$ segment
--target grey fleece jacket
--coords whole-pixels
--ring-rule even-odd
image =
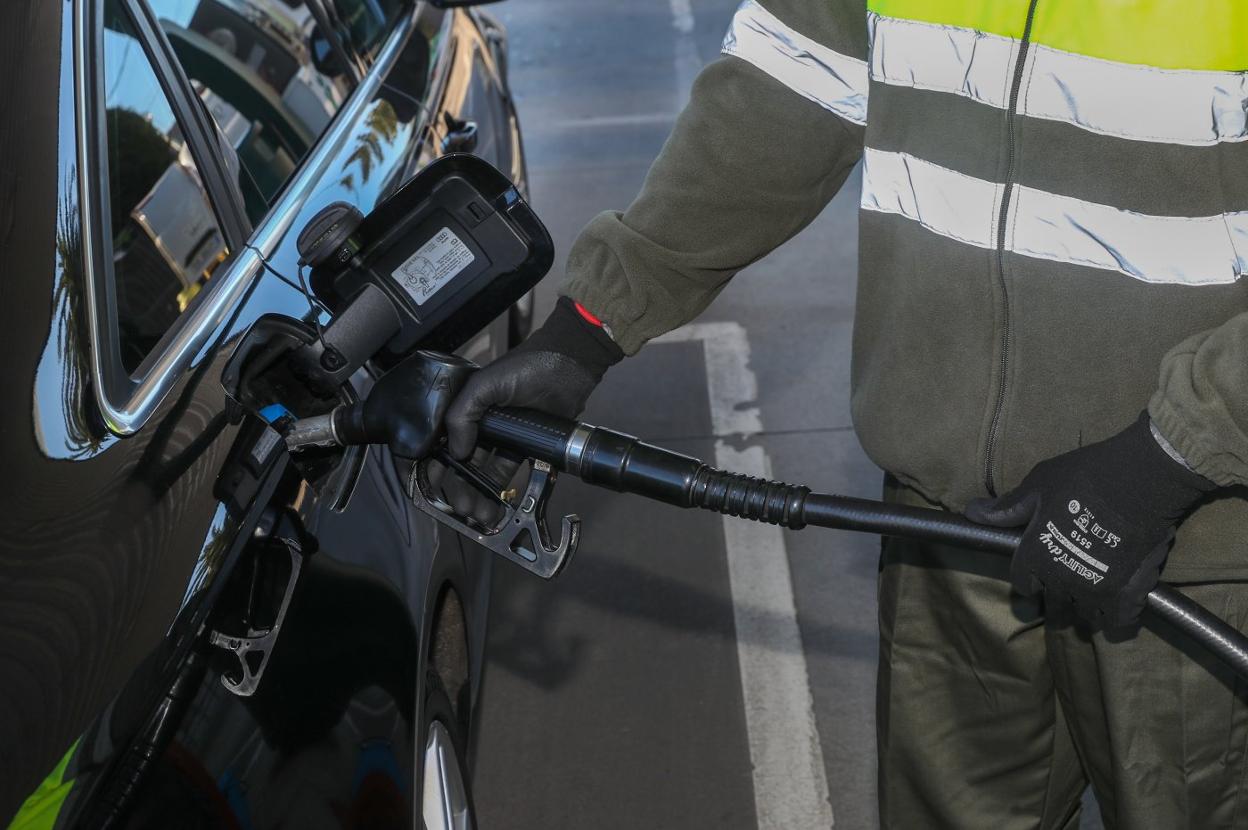
[[[1053,76],[1070,94],[1120,83],[1148,98],[1120,106],[1166,106],[1166,89],[1151,87],[1142,69],[1074,56],[1026,40],[886,16],[853,1],[746,0],[732,23],[723,55],[700,73],[690,101],[631,207],[595,217],[571,248],[564,292],[604,320],[626,353],[698,316],[734,275],[799,232],[822,210],[860,160],[865,162],[852,380],[853,423],[873,461],[936,503],[957,511],[971,498],[1012,488],[1036,462],[1120,431],[1146,406],[1159,429],[1196,471],[1224,486],[1248,483],[1248,295],[1238,277],[1248,266],[1248,228],[1234,224],[1248,205],[1248,141],[1198,144],[1119,133],[1135,124],[1134,113],[1073,99],[1070,115],[1045,95]],[[1236,489],[1222,490],[1183,524],[1165,575],[1171,581],[1248,578],[1248,502]]]

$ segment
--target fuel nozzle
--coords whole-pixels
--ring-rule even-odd
[[[573,515],[563,517],[556,536],[546,522],[546,505],[558,473],[549,463],[531,457],[528,480],[519,499],[502,496],[499,484],[468,463],[451,458],[441,446],[446,410],[477,366],[466,359],[430,351],[417,351],[380,379],[363,402],[340,406],[328,414],[294,422],[285,435],[288,448],[295,452],[311,446],[387,445],[395,457],[414,461],[408,476],[408,493],[415,507],[439,523],[533,573],[549,580],[566,565],[579,543],[579,519]],[[502,513],[494,527],[486,526],[458,513],[429,476],[429,465],[436,460],[500,506]]]
[[[445,414],[451,403],[477,365],[457,356],[422,350],[414,353],[384,375],[372,389],[366,400],[339,406],[327,414],[296,421],[285,436],[288,449],[296,452],[309,447],[348,446],[367,444],[386,444],[397,458],[422,459],[429,456],[443,436]]]

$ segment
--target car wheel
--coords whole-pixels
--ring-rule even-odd
[[[424,710],[425,724],[425,739],[421,799],[421,807],[424,826],[427,830],[475,830],[475,819],[466,767],[466,744],[462,730],[440,681],[435,673],[429,672],[426,679],[426,693]]]

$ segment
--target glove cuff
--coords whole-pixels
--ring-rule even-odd
[[[560,297],[554,309],[543,325],[518,347],[517,351],[544,351],[557,353],[566,356],[600,379],[610,367],[621,361],[625,355],[622,350],[601,327],[592,325],[576,309],[572,300],[567,297]]]

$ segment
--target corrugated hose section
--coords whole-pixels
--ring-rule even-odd
[[[690,494],[690,505],[736,517],[784,526],[795,530],[805,527],[804,508],[810,488],[720,470],[704,465],[695,475]]]

